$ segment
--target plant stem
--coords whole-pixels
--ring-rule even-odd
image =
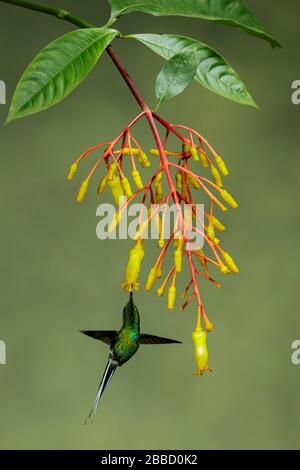
[[[152,112],[146,102],[137,89],[134,83],[114,50],[111,46],[107,46],[107,51],[110,57],[116,66],[140,107],[144,111],[155,140],[160,156],[162,165],[164,169],[173,198],[176,205],[180,206],[176,191],[170,170],[168,160],[166,156],[164,148],[155,123]]]
[[[137,89],[129,74],[125,68],[111,45],[106,48],[108,54],[120,73],[137,102],[141,108],[145,113],[151,129],[159,151],[162,165],[165,171],[175,204],[180,205],[178,199],[169,167],[169,163],[165,154],[164,148],[150,109],[146,102]],[[93,25],[65,10],[35,3],[25,0],[0,0],[1,2],[18,6],[28,9],[48,14],[71,23],[77,26],[84,28],[94,27]]]
[[[145,101],[137,89],[129,74],[121,62],[119,57],[117,55],[113,48],[109,45],[106,49],[107,52],[113,62],[122,76],[128,87],[132,93],[142,110],[146,112],[150,111],[150,109]]]
[[[164,147],[155,122],[155,118],[158,121],[170,131],[177,135],[183,140],[181,136],[162,119],[152,112],[148,105],[137,89],[133,81],[114,50],[110,44],[106,49],[109,56],[117,68],[137,102],[146,116],[159,152],[162,166],[167,177],[170,193],[177,208],[181,223],[183,228],[183,216],[179,198],[171,174],[169,162],[165,153]],[[80,28],[89,28],[96,26],[80,18],[65,10],[39,4],[25,0],[0,0],[0,2],[17,6],[47,14],[68,22]],[[193,277],[195,292],[198,300],[198,304],[201,305],[200,298],[190,251],[187,250],[191,271]],[[110,25],[111,21],[107,23]]]
[[[38,4],[30,1],[24,0],[0,0],[0,2],[22,7],[28,9],[44,13],[69,22],[81,28],[86,28],[93,27],[93,25],[86,21],[81,18],[74,15],[69,12],[62,9],[51,7],[52,6]]]
[[[154,137],[160,156],[162,165],[164,169],[172,195],[174,201],[178,208],[180,207],[180,204],[169,167],[169,162],[166,156],[164,148],[156,126],[153,116],[152,112],[150,110],[146,113],[146,117],[148,121]],[[181,213],[181,208],[180,211]]]
[[[195,269],[192,258],[191,251],[189,250],[187,250],[187,254],[189,262],[192,278],[194,290],[197,300],[199,308],[202,304],[199,291],[198,284],[196,278],[196,274]],[[198,311],[198,320],[197,322],[199,328],[200,319],[200,316]]]

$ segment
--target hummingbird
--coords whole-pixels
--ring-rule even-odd
[[[133,300],[133,293],[130,292],[129,300],[123,309],[123,323],[121,329],[117,331],[110,330],[106,331],[91,331],[81,330],[82,333],[90,337],[103,342],[110,346],[110,351],[108,361],[98,389],[95,401],[86,421],[95,417],[100,400],[108,384],[112,378],[117,368],[126,363],[138,350],[141,344],[147,345],[181,343],[181,341],[140,333],[140,316],[137,308]]]

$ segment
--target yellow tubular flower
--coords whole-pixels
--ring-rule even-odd
[[[224,252],[223,255],[224,260],[228,267],[232,273],[237,274],[239,273],[239,269],[233,259],[229,253]]]
[[[156,267],[153,267],[150,271],[148,276],[145,288],[146,291],[150,291],[152,288],[155,281],[157,277],[157,271]]]
[[[223,175],[224,176],[228,176],[229,174],[229,172],[225,163],[221,156],[216,156],[216,162],[219,169]]]
[[[82,202],[86,194],[88,187],[89,183],[89,179],[88,181],[87,179],[83,181],[79,189],[77,196],[77,202]]]
[[[211,171],[213,178],[215,182],[219,187],[223,187],[223,184],[221,176],[218,170],[215,166],[212,165],[211,167]]]
[[[162,249],[165,245],[165,240],[161,238],[158,240],[158,247]]]
[[[138,153],[137,157],[140,164],[143,166],[141,158],[141,153]]]
[[[156,149],[150,149],[150,154],[155,156],[159,156],[160,154],[158,150]]]
[[[160,181],[156,188],[156,190],[155,199],[157,204],[161,204],[163,200],[163,189],[162,182]]]
[[[143,167],[150,167],[151,165],[151,163],[149,159],[148,158],[147,154],[143,152],[142,152],[139,154],[140,158],[140,163],[141,163]]]
[[[144,251],[142,241],[138,240],[135,246],[131,249],[129,254],[129,258],[126,270],[126,279],[122,286],[125,290],[130,292],[134,289],[138,289],[139,287],[138,279],[140,271],[141,265],[144,255]]]
[[[163,248],[165,245],[165,241],[163,237],[163,232],[162,230],[163,226],[162,217],[161,217],[158,215],[155,216],[155,221],[159,236],[158,242],[157,243],[159,248]]]
[[[98,194],[102,194],[107,185],[108,179],[108,175],[105,175],[105,176],[101,178],[97,191]]]
[[[157,189],[160,185],[162,180],[163,174],[161,171],[156,177],[154,183],[154,187]]]
[[[120,214],[118,210],[114,215],[112,220],[109,226],[108,227],[108,233],[110,233],[114,231],[117,227],[119,225],[120,219]]]
[[[111,190],[112,195],[117,206],[118,204],[119,206],[119,198],[123,196],[124,196],[124,191],[122,186],[121,181],[119,176],[115,177],[112,180],[108,179],[108,184]]]
[[[208,365],[208,351],[206,341],[206,333],[201,328],[197,327],[192,334],[192,338],[194,343],[194,356],[197,368],[194,374],[197,375],[203,375],[207,371],[211,371]]]
[[[182,253],[181,249],[176,249],[174,253],[174,261],[176,272],[178,272],[178,273],[182,271]]]
[[[208,161],[204,153],[202,152],[200,152],[200,158],[201,166],[204,168],[208,168]]]
[[[190,153],[191,149],[191,146],[187,143],[186,142],[183,146],[183,151],[186,153]]]
[[[211,224],[210,223],[207,227],[207,235],[210,240],[214,241],[215,239],[215,233],[214,226]]]
[[[157,296],[162,297],[164,295],[165,287],[163,284],[162,286],[158,288],[156,292]]]
[[[176,287],[172,285],[171,285],[168,290],[168,309],[173,311],[175,302],[176,296]]]
[[[107,178],[108,176],[108,180],[113,180],[114,178],[117,167],[116,163],[112,163],[109,167],[108,173]]]
[[[189,176],[189,180],[192,185],[194,189],[200,189],[201,187],[200,183],[197,180],[197,179],[192,176]]]
[[[178,190],[182,189],[182,175],[179,171],[177,174],[176,172],[176,183],[177,189],[180,189]]]
[[[152,149],[154,148],[150,149],[149,153],[154,156],[160,156],[160,151],[159,153],[158,149]],[[174,152],[172,152],[165,150],[164,153],[165,151],[165,155],[174,155]]]
[[[131,155],[132,152],[132,155],[138,155],[140,152],[138,148],[131,148],[131,153],[130,151],[130,148],[128,147],[127,147],[123,149],[122,153],[125,155]]]
[[[223,212],[227,212],[228,211],[227,207],[225,207],[219,200],[219,203],[218,204],[222,211]]]
[[[224,274],[230,274],[231,271],[229,269],[226,265],[222,263],[220,267],[220,271]]]
[[[160,218],[158,214],[155,214],[154,217],[155,224],[157,232],[157,234],[160,234],[161,225],[160,220]]]
[[[231,195],[228,191],[224,190],[222,190],[220,194],[224,201],[228,203],[231,207],[235,209],[236,208],[238,207],[238,204]]]
[[[195,162],[199,161],[199,157],[197,149],[195,146],[191,146],[190,151],[192,157]]]
[[[77,170],[78,166],[77,162],[75,163],[73,163],[70,167],[69,172],[67,176],[67,178],[69,181],[73,180],[75,174]]]
[[[121,182],[126,196],[129,198],[133,195],[132,189],[129,181],[125,176],[121,176]]]
[[[162,270],[161,266],[157,268],[157,272],[156,275],[157,279],[161,279],[162,277]]]
[[[205,326],[205,330],[206,328],[207,332],[213,332],[214,330],[214,324],[211,322],[209,320],[206,316],[204,319]]]
[[[214,227],[221,232],[225,231],[225,227],[217,218],[213,216],[212,218],[212,222]]]
[[[144,187],[140,174],[137,170],[133,170],[135,171],[132,171],[132,176],[135,186],[140,190],[144,188]]]
[[[174,252],[174,260],[175,268],[176,272],[181,272],[182,270],[182,253],[183,243],[184,243],[182,238],[178,240],[178,243],[177,248]]]

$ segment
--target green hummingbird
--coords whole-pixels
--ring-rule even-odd
[[[110,352],[108,362],[98,389],[95,401],[87,420],[95,416],[99,403],[101,397],[104,391],[114,374],[117,368],[126,363],[137,351],[141,344],[161,344],[182,343],[179,341],[140,333],[140,316],[137,308],[133,300],[133,293],[130,291],[130,297],[128,302],[123,309],[123,323],[120,331],[89,331],[81,330],[83,334],[103,342],[110,346]]]

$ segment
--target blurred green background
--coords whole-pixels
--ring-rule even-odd
[[[254,10],[268,31],[277,36],[285,47],[281,50],[272,50],[268,44],[236,29],[191,19],[157,18],[140,14],[126,16],[117,25],[122,32],[184,33],[206,42],[225,56],[246,82],[260,107],[260,111],[231,103],[194,84],[182,95],[162,107],[161,114],[173,122],[186,123],[201,131],[223,155],[231,169],[228,186],[240,203],[240,210],[226,214],[225,246],[233,253],[241,268],[241,275],[226,280],[224,289],[219,290],[203,284],[202,293],[209,315],[216,325],[215,333],[209,336],[210,364],[215,373],[200,378],[193,376],[194,365],[191,335],[195,321],[195,308],[191,307],[184,313],[167,311],[165,301],[142,291],[135,296],[142,315],[142,331],[182,339],[183,346],[145,347],[124,367],[118,371],[104,397],[94,426],[84,426],[84,419],[91,406],[108,354],[106,346],[78,334],[78,329],[110,329],[119,327],[121,311],[127,297],[120,288],[131,241],[98,241],[95,234],[97,205],[108,198],[99,199],[92,190],[83,206],[76,205],[75,196],[80,178],[70,185],[66,180],[66,173],[73,158],[90,145],[113,137],[137,112],[137,106],[106,54],[85,82],[58,107],[0,128],[1,254],[0,338],[7,343],[7,366],[0,366],[0,449],[160,449],[299,448],[300,424],[300,368],[291,364],[291,342],[300,338],[299,301],[299,179],[299,122],[300,108],[291,104],[291,82],[299,78],[300,2],[248,0],[247,4]],[[0,79],[7,81],[9,100],[21,73],[39,50],[56,37],[72,29],[69,25],[47,16],[0,4]],[[161,59],[138,43],[115,40],[115,47],[146,98],[154,104],[154,80],[163,63]],[[58,0],[50,3],[69,9],[95,23],[103,24],[109,15],[105,0],[78,1]],[[157,249],[148,242],[144,268],[150,267]],[[146,148],[153,145],[146,124],[139,134]],[[1,105],[0,118],[3,123],[9,107]],[[83,178],[89,167],[88,163],[79,175]]]

